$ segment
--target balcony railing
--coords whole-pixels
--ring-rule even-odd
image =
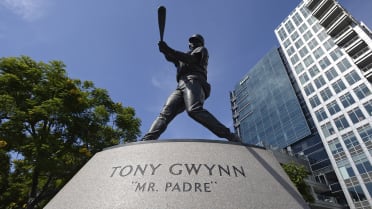
[[[325,27],[327,30],[335,23],[341,19],[341,18],[344,14],[345,13],[341,13],[335,17],[333,21],[332,21],[326,26]]]
[[[237,110],[238,108],[239,107],[235,104],[233,104],[232,109],[233,110]]]
[[[311,0],[307,3],[306,7],[311,11],[312,11],[318,6],[319,2],[319,0]]]
[[[235,95],[231,94],[231,101],[234,102],[238,99],[237,98]]]
[[[327,14],[331,9],[332,8],[336,5],[333,4],[329,6],[325,9],[326,10],[319,15],[315,15],[319,17],[318,19],[322,21],[320,22],[324,21],[321,19],[325,18],[326,20],[325,14]]]
[[[352,57],[354,60],[358,58],[360,56],[366,52],[370,50],[368,46],[365,47],[359,51],[359,52],[352,56]]]
[[[369,64],[360,70],[363,70],[361,71],[366,72],[370,70],[371,68],[372,70],[372,63]]]
[[[236,120],[239,116],[239,113],[234,113],[233,116],[234,120],[236,117]]]
[[[321,201],[333,203],[338,203],[337,199],[334,197],[323,195],[317,194],[316,197],[316,199]]]
[[[343,48],[346,48],[353,44],[355,41],[359,39],[359,36],[356,36],[343,45]]]
[[[234,123],[234,127],[237,128],[240,126],[240,121],[236,121],[238,122]]]
[[[344,36],[344,33],[350,29],[351,29],[351,26],[347,26],[346,28],[341,31],[336,35],[332,38],[335,40],[342,36],[343,34]]]

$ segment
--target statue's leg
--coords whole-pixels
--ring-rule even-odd
[[[155,120],[149,130],[144,136],[142,139],[143,141],[148,140],[155,140],[159,138],[162,133],[166,130],[167,126],[174,118],[177,115],[185,110],[185,107],[183,99],[182,92],[178,89],[176,89],[168,98],[162,110],[159,115]]]
[[[232,133],[231,133],[229,128],[228,128],[220,122],[209,112],[203,108],[205,98],[205,94],[203,89],[200,83],[200,81],[196,80],[189,80],[185,82],[187,84],[182,89],[186,107],[186,110],[189,116],[207,128],[212,132],[219,137],[229,139],[232,137]]]

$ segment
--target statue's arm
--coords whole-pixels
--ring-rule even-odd
[[[174,63],[176,67],[179,66],[179,62],[178,59],[173,56],[169,54],[165,54],[164,52],[164,55],[167,61]]]
[[[174,50],[173,55],[174,53],[174,57],[175,57],[182,62],[189,64],[195,64],[199,62],[200,56],[199,58],[200,54],[198,53],[190,54],[181,52]]]
[[[192,54],[185,53],[175,50],[170,47],[164,42],[159,42],[159,50],[165,55],[168,61],[171,61],[169,60],[168,59],[169,58],[172,60],[176,59],[175,60],[179,61],[189,64],[199,63],[198,62],[200,58],[200,53],[190,53]]]

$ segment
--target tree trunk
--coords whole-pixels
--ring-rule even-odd
[[[33,209],[35,204],[35,201],[34,201],[37,195],[37,189],[39,181],[39,169],[37,164],[34,169],[34,171],[32,175],[32,180],[31,189],[26,209]]]

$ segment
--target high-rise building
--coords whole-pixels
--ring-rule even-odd
[[[335,0],[303,0],[275,30],[276,35],[281,46],[279,50],[273,49],[253,67],[236,86],[234,91],[230,95],[235,129],[240,135],[244,142],[259,145],[269,145],[276,148],[285,149],[291,153],[306,156],[309,160],[311,169],[318,182],[324,182],[330,186],[332,194],[343,193],[350,208],[372,208],[372,93],[372,34],[366,25],[357,21]]]
[[[306,156],[309,168],[313,176],[313,180],[307,181],[311,187],[311,192],[315,200],[312,204],[313,208],[344,208],[340,205],[346,203],[340,188],[338,181],[319,135],[296,83],[281,50],[274,48],[263,57],[243,78],[235,87],[234,91],[230,93],[235,129],[238,132],[245,143],[270,147],[272,149],[286,150],[288,154],[296,156]]]
[[[236,86],[234,91],[231,92],[233,115],[234,113],[234,123],[235,127],[240,127],[237,130],[242,139],[248,140],[247,143],[260,145],[267,144],[279,148],[284,148],[293,143],[311,134],[309,126],[307,124],[294,90],[292,86],[281,58],[277,49],[273,49],[254,66]]]
[[[292,73],[315,125],[350,208],[372,208],[372,96],[371,92],[372,70],[372,33],[365,24],[357,22],[336,0],[303,0],[275,30],[276,35]]]

